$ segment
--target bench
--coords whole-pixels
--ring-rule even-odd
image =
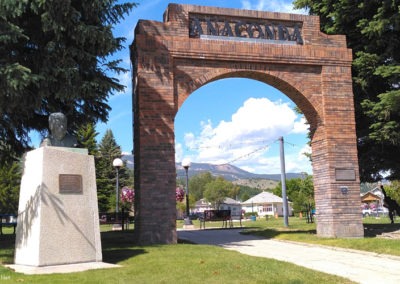
[[[222,221],[222,228],[227,228],[229,223],[229,227],[233,227],[231,215],[231,210],[204,210],[203,215],[199,217],[200,223],[200,229],[203,227],[205,230],[205,222],[210,221]]]
[[[121,211],[123,212],[118,212],[118,214],[115,212],[100,212],[99,215],[99,219],[100,225],[112,225],[116,224],[117,225],[121,225],[123,231],[129,229],[129,224],[134,222],[133,221],[133,217],[129,216],[129,212],[127,212]]]
[[[3,235],[3,227],[13,227],[13,234],[15,234],[17,223],[17,219],[16,215],[12,214],[0,214],[0,235]]]
[[[231,220],[234,221],[239,221],[240,225],[241,228],[242,226],[242,215],[231,215]]]

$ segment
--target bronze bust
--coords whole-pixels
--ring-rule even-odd
[[[63,147],[71,147],[75,148],[78,147],[78,143],[76,137],[73,136],[67,133],[67,118],[61,111],[56,113],[51,113],[49,116],[49,124],[50,136],[45,138],[41,143],[40,147],[48,146]]]

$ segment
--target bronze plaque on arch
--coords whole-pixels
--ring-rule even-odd
[[[60,174],[59,177],[59,193],[62,194],[81,194],[83,193],[82,182],[82,177],[81,175],[69,174]]]
[[[336,181],[355,181],[356,179],[356,177],[355,170],[350,168],[336,168],[335,171],[335,175]]]

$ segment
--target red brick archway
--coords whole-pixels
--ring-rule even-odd
[[[254,79],[270,85],[282,91],[302,110],[311,126],[312,138],[312,159],[317,217],[317,232],[319,236],[334,237],[363,237],[362,219],[360,212],[359,179],[351,73],[351,50],[347,49],[344,35],[327,36],[319,31],[319,17],[300,15],[185,5],[170,4],[164,15],[164,22],[140,21],[135,30],[135,39],[131,47],[131,58],[134,67],[133,87],[135,186],[135,230],[137,239],[142,244],[177,243],[176,231],[175,190],[176,184],[174,134],[174,118],[184,101],[193,91],[210,82],[224,78],[238,77]]]

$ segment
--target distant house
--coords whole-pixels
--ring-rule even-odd
[[[224,199],[223,203],[220,204],[219,209],[222,210],[231,210],[231,216],[241,216],[242,212],[242,207],[240,202],[228,197]]]
[[[360,194],[362,206],[364,209],[367,208],[381,208],[383,205],[383,201],[384,197],[382,192],[380,188],[379,187],[375,187],[375,188],[365,193],[362,193]]]
[[[234,216],[240,216],[241,214],[241,204],[240,202],[228,197],[226,197],[222,203],[220,205],[218,209],[223,210],[231,210],[231,215]],[[211,210],[216,209],[204,198],[199,200],[195,203],[195,207],[193,211],[196,213],[201,213],[205,211],[206,210]]]
[[[193,211],[195,212],[193,213],[201,213],[205,211],[206,210],[210,210],[214,209],[208,201],[204,198],[201,199],[195,202],[195,207]]]
[[[257,213],[259,217],[260,216],[264,216],[269,215],[273,216],[276,214],[279,216],[283,216],[283,200],[282,198],[271,193],[263,191],[257,195],[241,203],[242,204],[242,208],[246,213],[251,212]],[[288,215],[291,216],[293,212],[289,201]]]

